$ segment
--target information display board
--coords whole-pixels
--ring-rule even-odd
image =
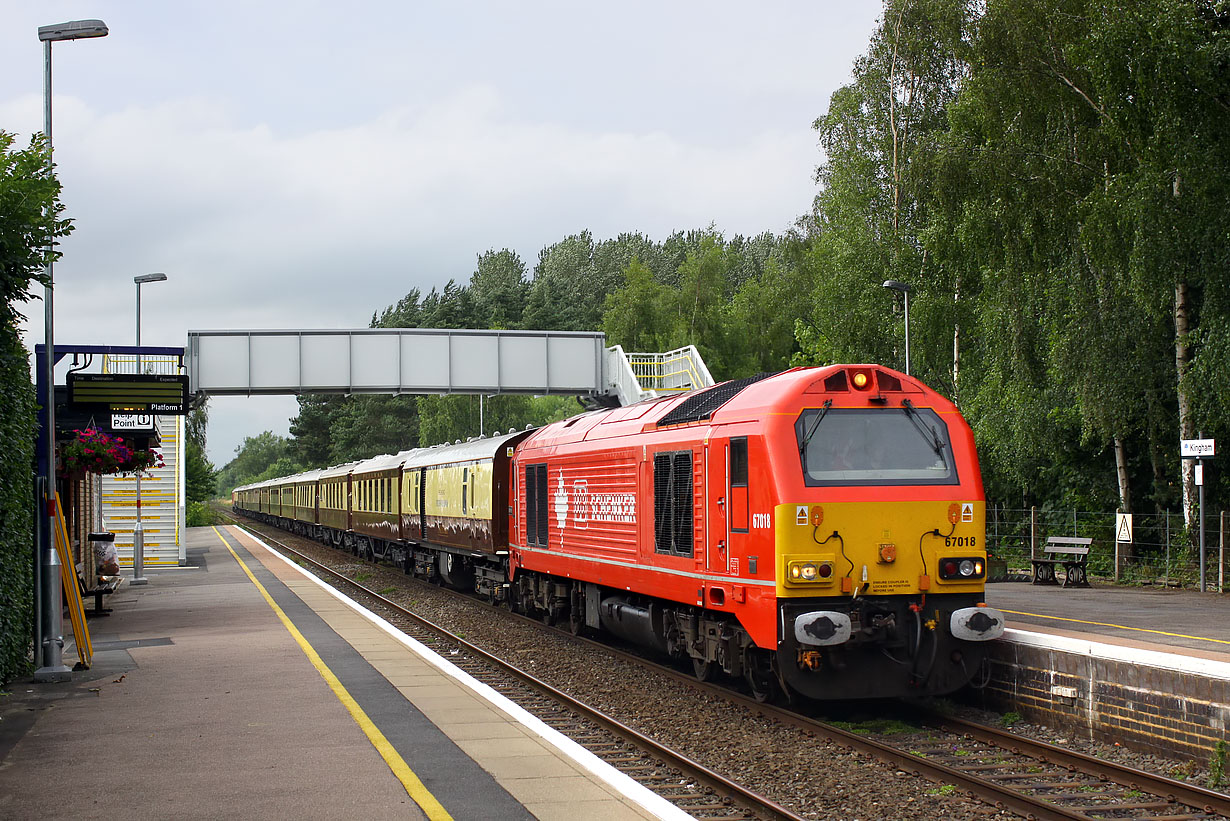
[[[137,374],[92,374],[70,372],[67,376],[68,399],[71,406],[101,412],[162,415],[186,415],[188,411],[188,377],[183,375]]]

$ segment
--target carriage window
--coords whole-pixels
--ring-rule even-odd
[[[468,468],[463,468],[463,475],[461,499],[461,504],[462,516],[466,515],[468,510],[467,499],[469,482],[470,476]]]
[[[693,555],[693,490],[692,455],[690,451],[656,453],[654,457],[654,494],[655,550],[659,553],[689,557]]]

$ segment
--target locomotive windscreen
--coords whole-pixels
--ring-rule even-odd
[[[958,484],[958,478],[946,426],[933,410],[906,405],[900,408],[864,409],[808,409],[801,414],[795,426],[806,484],[810,486],[854,485],[907,485]]]

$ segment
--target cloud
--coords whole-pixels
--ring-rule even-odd
[[[311,0],[289,21],[281,4],[222,1],[206,8],[135,0],[104,12],[112,31],[105,41],[56,45],[55,145],[64,201],[77,226],[56,266],[56,341],[128,345],[134,337],[134,275],[163,270],[170,280],[143,288],[143,342],[181,346],[189,329],[356,327],[409,291],[468,280],[479,252],[509,247],[532,267],[542,247],[587,228],[599,239],[634,230],[660,240],[673,231],[715,225],[727,234],[785,230],[810,205],[819,155],[810,126],[866,41],[878,4],[783,3],[767,9],[731,2],[677,5],[636,2],[613,9],[567,3],[398,5],[374,1],[357,10]],[[0,127],[26,135],[42,127],[41,49],[33,33],[46,14],[36,5],[15,7],[0,34],[0,66],[18,96],[0,96]],[[211,417],[211,452],[224,462],[242,438],[271,426],[243,416],[237,399]],[[42,340],[42,305],[27,304],[29,345]]]
[[[532,266],[541,247],[586,228],[601,238],[633,229],[660,238],[675,230],[715,225],[732,234],[784,229],[808,205],[814,149],[811,133],[764,132],[736,145],[689,144],[674,134],[632,128],[610,132],[519,118],[493,87],[476,85],[423,108],[392,107],[368,123],[283,135],[267,124],[241,125],[222,102],[202,97],[100,113],[72,98],[57,101],[56,153],[69,212],[78,229],[63,245],[64,259],[56,268],[57,339],[67,342],[129,344],[133,341],[134,274],[164,270],[170,281],[144,287],[142,328],[145,344],[182,345],[188,329],[363,327],[375,313],[416,286],[424,291],[468,278],[478,252],[511,246]],[[41,340],[41,308],[28,306],[34,336]]]

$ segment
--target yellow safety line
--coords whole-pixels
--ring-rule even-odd
[[[326,681],[335,695],[343,704],[402,784],[408,794],[432,821],[452,821],[452,817],[428,790],[395,749],[344,687],[340,681],[322,660],[315,650],[222,536],[216,527],[212,527],[215,533],[265,599],[319,673]]]
[[[1128,631],[1134,631],[1168,636],[1230,645],[1230,641],[1198,636],[1193,636],[1157,630],[1083,620],[1017,611],[1008,610],[1000,608],[1002,612],[1017,615],[1031,616],[1039,618],[1120,629]]]

